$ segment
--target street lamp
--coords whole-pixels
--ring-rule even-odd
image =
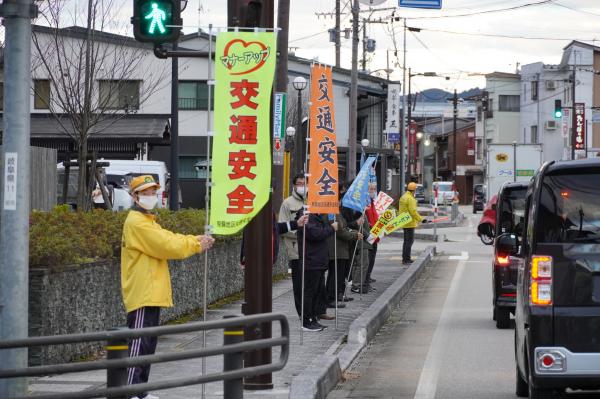
[[[298,173],[303,170],[303,166],[302,162],[303,158],[302,129],[302,92],[307,86],[307,80],[301,76],[297,76],[293,81],[293,85],[294,89],[298,91],[297,102],[297,126],[295,131],[297,132],[299,136],[295,142],[294,159],[294,167],[295,169],[294,174]]]

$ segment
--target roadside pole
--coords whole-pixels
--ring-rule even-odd
[[[349,108],[349,132],[346,177],[348,181],[356,177],[356,153],[357,131],[357,126],[358,88],[358,65],[359,19],[360,6],[358,0],[353,0],[352,7],[352,55],[351,78],[350,91]]]
[[[30,195],[29,183],[30,179],[30,114],[31,18],[37,16],[37,7],[29,0],[5,0],[0,6],[0,14],[4,19],[5,32],[3,140],[2,153],[2,180],[0,221],[0,340],[19,339],[28,337],[28,299],[29,217]],[[26,348],[0,350],[0,365],[7,369],[28,367],[28,352]],[[22,378],[0,380],[0,398],[27,396],[27,378]]]

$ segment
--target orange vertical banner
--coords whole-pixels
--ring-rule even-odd
[[[307,185],[308,193],[307,205],[309,213],[339,214],[338,160],[338,152],[336,139],[335,126],[332,72],[331,67],[320,65],[311,65],[310,118],[309,130],[310,134],[310,150]]]

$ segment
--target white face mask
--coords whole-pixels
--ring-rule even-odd
[[[376,193],[374,192],[370,192],[369,195],[371,199],[375,199],[376,197]]]
[[[296,190],[297,194],[301,196],[301,197],[305,197],[304,196],[306,192],[306,187],[302,186],[296,186]]]
[[[143,208],[147,210],[149,210],[153,209],[156,205],[158,201],[158,199],[156,195],[139,195],[137,203]]]

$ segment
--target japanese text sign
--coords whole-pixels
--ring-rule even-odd
[[[387,110],[386,127],[386,132],[388,136],[388,142],[392,143],[397,142],[400,140],[400,92],[401,84],[388,84]]]
[[[17,183],[18,153],[14,152],[7,152],[5,155],[4,178],[4,199],[3,210],[16,210],[17,200]]]
[[[377,238],[383,236],[385,227],[395,218],[395,211],[393,208],[385,211],[371,229],[370,234],[367,240],[370,244],[374,243]]]
[[[326,213],[335,214],[339,213],[338,182],[338,154],[335,127],[333,89],[331,67],[320,65],[312,65],[311,70],[310,113],[310,153],[309,162],[308,195],[307,204],[309,213]]]
[[[212,160],[211,223],[215,234],[229,235],[237,233],[261,210],[268,200],[270,191],[271,165],[270,132],[271,128],[270,113],[272,84],[275,70],[275,34],[271,32],[223,32],[217,37],[215,59],[216,86],[215,91],[215,128]]]
[[[412,218],[408,212],[403,212],[397,216],[390,222],[385,226],[385,234],[387,235],[401,228],[412,221]]]
[[[377,212],[378,216],[382,214],[393,202],[393,198],[388,195],[384,192],[380,191],[374,202],[375,210]]]
[[[369,156],[361,168],[357,176],[352,183],[342,200],[342,205],[350,209],[353,209],[361,213],[365,210],[366,206],[370,204],[370,199],[368,189],[369,180],[372,173],[371,170],[377,158],[376,156]]]
[[[574,131],[573,144],[575,149],[580,150],[585,149],[586,123],[585,116],[585,103],[575,103],[575,112]]]

